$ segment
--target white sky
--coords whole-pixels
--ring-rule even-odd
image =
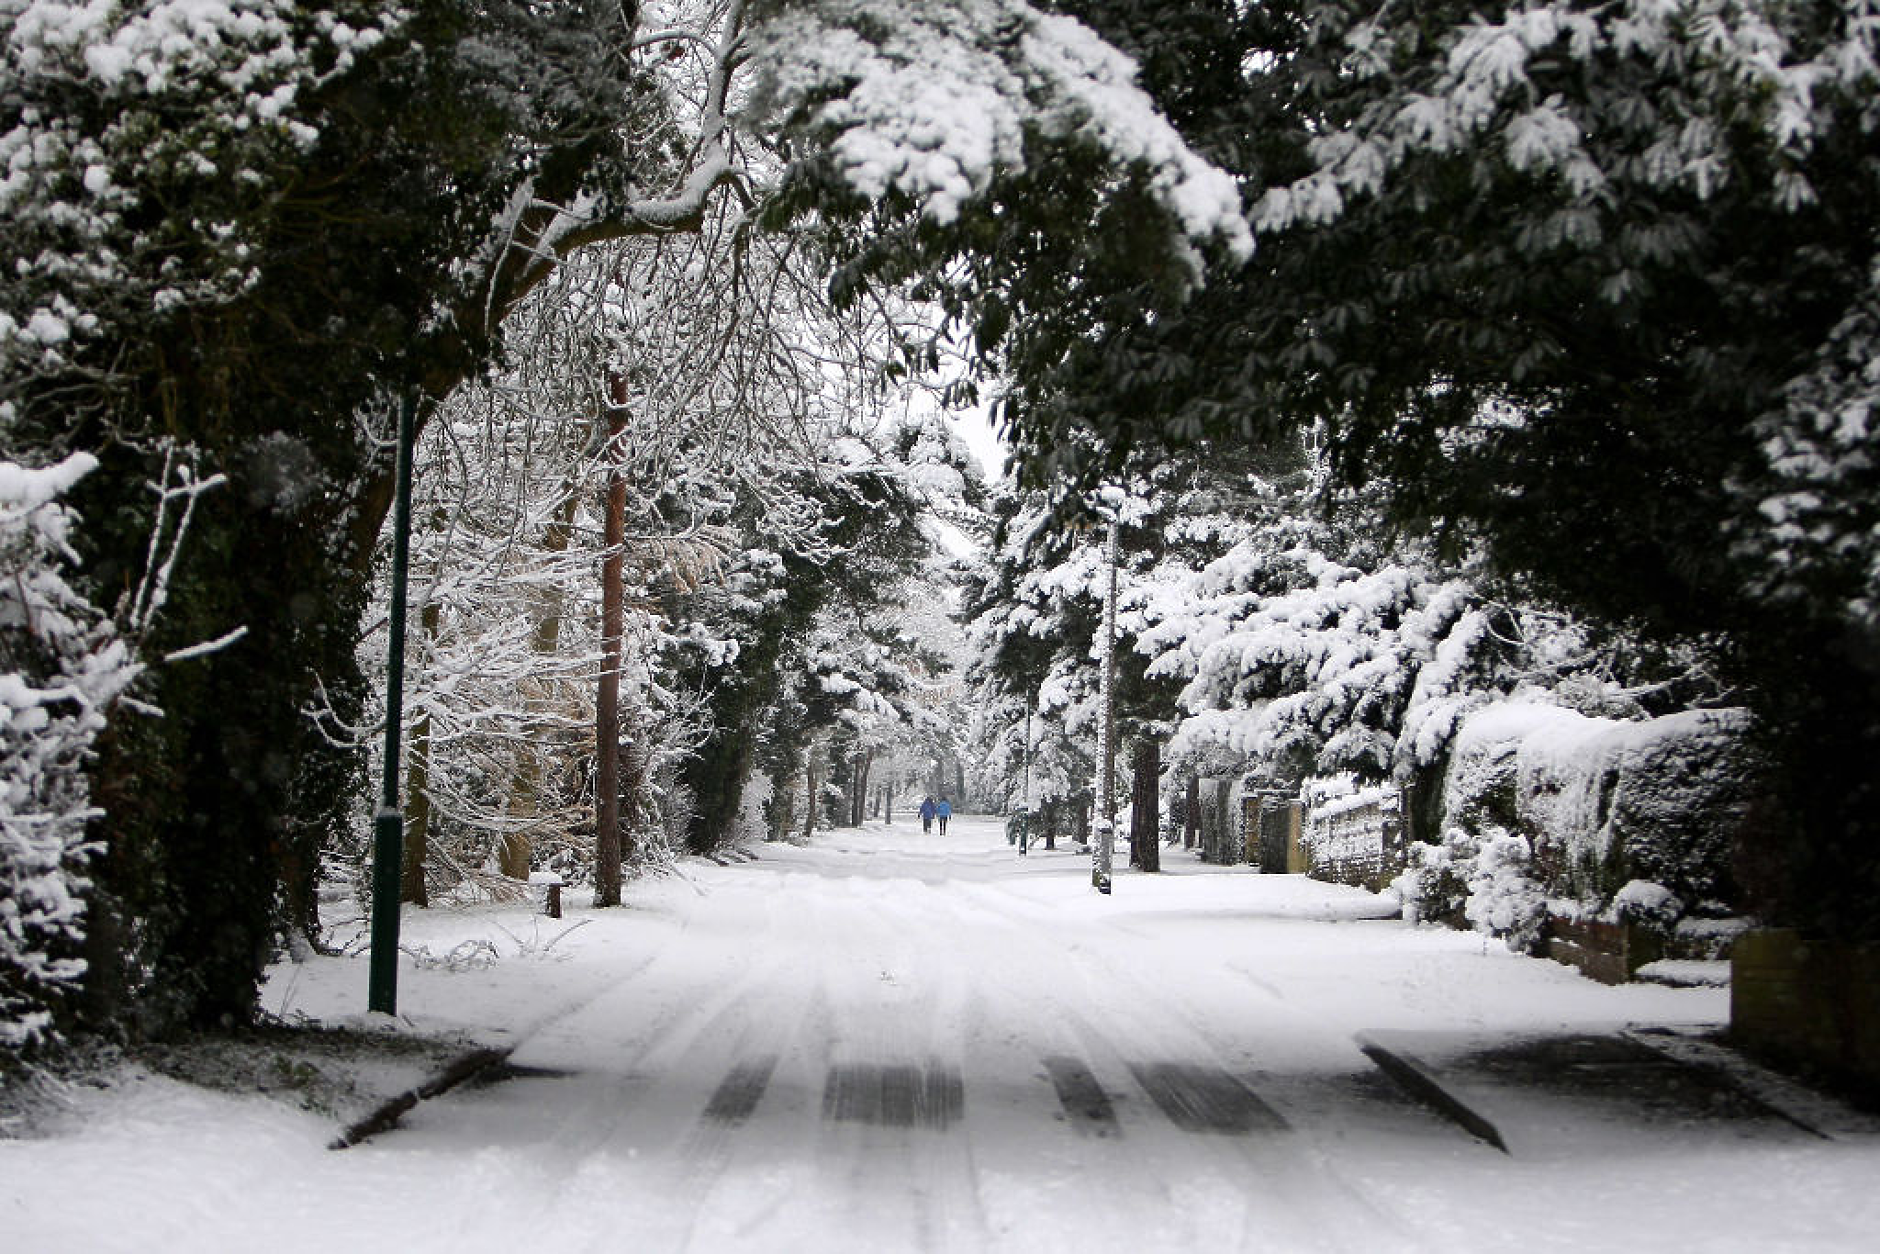
[[[1005,457],[1005,445],[994,431],[987,405],[980,405],[969,410],[953,412],[948,416],[954,427],[976,457],[989,482],[999,477],[1003,470]]]

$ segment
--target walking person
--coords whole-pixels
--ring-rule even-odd
[[[942,796],[935,808],[935,816],[938,821],[940,835],[945,837],[948,820],[951,816],[952,809],[948,800]]]
[[[921,820],[923,833],[930,834],[938,810],[932,796],[924,796],[918,812]],[[941,830],[944,834],[944,822]]]

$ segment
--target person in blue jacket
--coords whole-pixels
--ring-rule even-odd
[[[932,796],[924,796],[918,812],[922,823],[923,833],[931,833],[933,822],[937,812],[937,808]]]
[[[939,834],[945,836],[948,820],[951,816],[952,809],[948,800],[942,796],[935,807],[934,813],[939,825]]]

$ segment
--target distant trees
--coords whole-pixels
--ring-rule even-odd
[[[957,509],[975,491],[937,417],[904,419],[898,394],[880,385],[883,364],[898,361],[890,303],[836,316],[813,275],[814,253],[789,232],[753,234],[734,206],[719,206],[693,233],[597,243],[564,264],[519,306],[508,324],[509,365],[457,390],[430,422],[420,448],[413,572],[413,658],[408,685],[406,899],[425,902],[428,887],[507,893],[537,859],[605,883],[623,860],[655,864],[679,850],[707,851],[755,831],[750,784],[772,794],[778,824],[806,768],[825,781],[915,714],[919,649],[882,616],[929,550],[932,512]],[[609,560],[619,563],[618,589],[594,575]],[[610,645],[607,597],[613,596],[619,624]],[[376,638],[363,653],[370,668],[384,649]],[[617,717],[600,717],[611,686]]]

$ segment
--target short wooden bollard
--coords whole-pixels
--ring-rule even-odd
[[[532,886],[540,886],[545,888],[544,912],[548,917],[558,919],[562,917],[560,894],[563,881],[559,874],[551,871],[535,871],[530,873],[529,882]]]

